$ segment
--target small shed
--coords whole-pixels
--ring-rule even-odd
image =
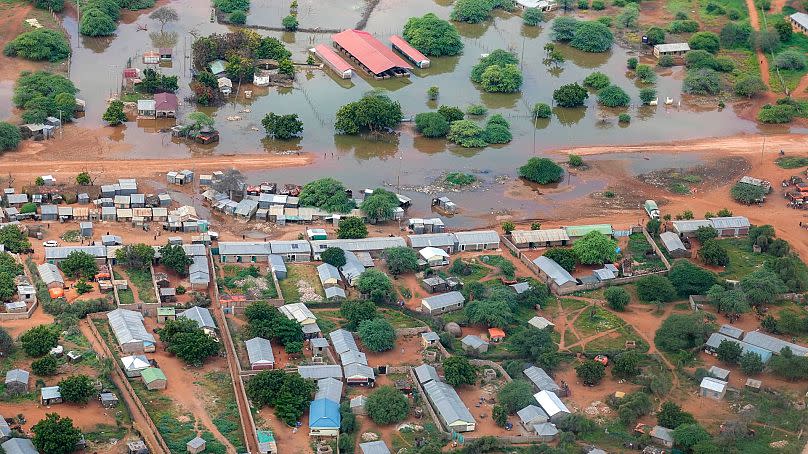
[[[660,239],[668,253],[674,258],[685,258],[691,256],[691,252],[687,249],[679,236],[675,232],[664,232],[659,235]]]
[[[245,341],[249,362],[252,370],[256,370],[273,369],[275,365],[275,361],[274,354],[272,350],[272,346],[270,341],[266,339],[258,337],[253,338]]]
[[[523,427],[528,431],[532,431],[534,425],[544,423],[549,421],[548,415],[538,406],[531,404],[516,412]]]
[[[89,204],[90,200],[90,197],[88,193],[79,193],[77,196],[77,200],[79,204]]]
[[[448,265],[449,261],[449,254],[445,250],[435,247],[430,246],[424,248],[419,251],[419,255],[426,265],[432,267],[436,267]]]
[[[166,303],[172,302],[176,302],[176,288],[167,287],[163,287],[159,289],[160,297],[161,302]]]
[[[312,228],[307,230],[307,236],[309,240],[327,240],[327,233],[325,229],[319,228]]]
[[[360,415],[365,415],[367,414],[365,406],[367,401],[367,397],[361,395],[350,399],[350,408],[352,413]]]
[[[652,428],[649,434],[653,442],[669,448],[673,448],[673,430],[657,425]]]
[[[461,293],[456,291],[436,295],[422,299],[421,306],[422,311],[431,315],[443,313],[462,309],[465,299]]]
[[[703,397],[707,397],[718,400],[723,399],[727,389],[728,383],[725,381],[710,377],[704,377],[701,382],[699,390],[699,395]]]
[[[107,392],[99,394],[99,400],[104,408],[113,408],[117,406],[119,401],[117,397],[114,393]]]
[[[750,378],[748,378],[745,384],[745,387],[751,390],[756,392],[760,390],[762,385],[762,384],[761,380],[754,379]]]
[[[50,387],[45,387],[41,388],[41,395],[40,400],[41,404],[47,406],[62,403],[63,401],[60,391],[59,386],[52,386]]]
[[[462,347],[464,351],[469,352],[478,353],[482,353],[487,352],[489,345],[486,341],[475,335],[468,335],[461,339]]]
[[[154,100],[145,99],[137,101],[137,107],[138,117],[156,118],[156,104]]]
[[[163,324],[170,320],[176,320],[176,307],[159,307],[157,310],[157,318],[158,324]]]
[[[654,45],[653,51],[654,55],[657,59],[661,58],[663,56],[670,56],[674,57],[679,56],[683,56],[690,51],[689,43],[684,42],[678,43],[666,43]]]
[[[325,295],[327,301],[332,302],[344,301],[347,297],[345,290],[340,287],[335,286],[333,287],[329,287],[324,289]]]
[[[540,441],[545,442],[549,442],[555,439],[558,435],[559,431],[554,424],[548,422],[544,422],[533,426],[533,430]]]
[[[128,454],[149,454],[148,448],[143,440],[136,440],[128,443],[127,446]]]
[[[360,443],[359,446],[361,454],[390,454],[390,451],[385,442],[381,440],[374,441],[362,443]]]
[[[56,205],[47,204],[43,204],[40,208],[40,217],[41,221],[56,221],[58,218],[58,209]]]
[[[153,367],[149,367],[141,371],[141,375],[144,383],[147,389],[152,390],[162,390],[166,388],[167,384],[167,379],[165,375],[160,368]]]
[[[439,335],[433,331],[429,331],[421,334],[421,339],[423,347],[426,348],[435,345],[439,342]]]
[[[328,349],[329,345],[327,338],[315,337],[310,339],[310,345],[312,349],[313,355],[317,356],[322,354]]]
[[[268,259],[271,270],[275,276],[278,281],[282,280],[286,278],[288,273],[286,265],[283,259],[280,255],[270,254]]]
[[[140,377],[143,370],[152,367],[148,359],[145,355],[132,355],[130,356],[122,357],[121,360],[125,374],[130,378]]]
[[[716,366],[712,366],[708,369],[708,373],[713,377],[724,381],[728,381],[728,376],[730,375],[730,371]]]
[[[91,238],[93,235],[93,223],[91,222],[81,222],[80,225],[80,233],[82,237],[87,238]]]
[[[492,342],[499,342],[505,338],[505,332],[500,328],[489,328],[488,331],[489,340]]]
[[[21,369],[12,369],[7,372],[5,378],[5,393],[10,396],[14,396],[27,393],[29,389],[29,381],[30,375],[28,371]]]
[[[206,443],[205,440],[198,436],[193,439],[187,442],[186,445],[187,452],[191,454],[197,454],[204,451],[206,447]]]
[[[446,292],[448,289],[448,284],[446,280],[440,276],[436,275],[425,279],[420,283],[423,289],[432,294]]]
[[[533,316],[528,322],[528,324],[538,329],[544,329],[548,327],[554,327],[555,325],[547,319],[543,317],[539,316]]]

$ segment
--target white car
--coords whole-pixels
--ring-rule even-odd
[[[45,241],[43,244],[44,247],[56,247],[60,244],[55,240],[47,240],[49,241]]]

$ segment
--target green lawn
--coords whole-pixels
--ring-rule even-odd
[[[203,387],[216,397],[207,405],[207,409],[213,418],[214,423],[221,434],[235,447],[237,452],[242,452],[246,451],[240,424],[240,416],[231,381],[230,375],[222,371],[218,372],[211,372],[205,375],[205,379],[202,383]]]
[[[786,156],[775,159],[778,166],[784,169],[796,169],[806,167],[808,167],[808,157],[792,156]]]
[[[300,293],[298,289],[298,281],[302,280],[308,282],[314,289],[317,294],[324,298],[324,291],[317,275],[316,267],[312,265],[298,264],[287,264],[287,278],[280,281],[279,283],[281,290],[282,296],[287,303],[300,302]]]
[[[586,302],[581,300],[569,298],[559,298],[558,300],[562,308],[567,311],[574,311],[585,307],[589,304]]]
[[[579,315],[574,324],[577,332],[585,338],[595,335],[595,334],[624,326],[626,323],[613,313],[599,307],[593,305],[592,309],[586,309]]]
[[[652,249],[645,236],[641,233],[634,233],[629,236],[628,252],[632,255],[633,260],[639,264],[634,267],[636,271],[646,270],[664,269],[664,264],[660,258],[655,255],[654,256],[646,257],[645,253]]]
[[[617,329],[617,337],[607,335],[587,343],[586,348],[587,351],[621,351],[625,349],[625,342],[632,340],[636,342],[636,350],[640,352],[647,352],[649,346],[630,325],[625,325]]]
[[[765,261],[769,256],[765,254],[753,252],[748,240],[744,238],[732,238],[719,240],[720,244],[727,249],[730,259],[730,263],[723,272],[718,275],[727,279],[737,280],[761,267]]]
[[[396,310],[387,308],[379,308],[378,313],[388,321],[395,329],[406,328],[413,328],[427,325],[420,320],[416,319]]]
[[[128,304],[134,304],[135,302],[134,293],[129,288],[125,290],[118,290],[119,303],[123,305]]]
[[[155,291],[152,281],[151,271],[147,270],[139,270],[126,268],[125,272],[131,284],[137,288],[138,292],[138,296],[143,303],[152,304],[157,303]]]

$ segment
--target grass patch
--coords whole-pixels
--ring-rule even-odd
[[[473,175],[465,173],[459,172],[452,172],[447,174],[444,180],[447,184],[454,186],[465,186],[470,185],[477,181],[477,178]]]
[[[648,351],[649,346],[630,325],[625,325],[618,328],[615,332],[618,336],[607,335],[587,343],[586,350],[591,352],[600,351],[621,351],[625,350],[625,341],[636,341],[636,351],[644,353]]]
[[[463,274],[456,272],[452,271],[453,265],[449,270],[449,275],[455,276],[459,279],[465,284],[474,281],[479,281],[488,275],[490,270],[488,268],[476,263],[470,262],[465,262],[467,266],[467,270],[468,274]],[[455,260],[461,260],[460,258]]]
[[[725,270],[719,273],[719,276],[728,279],[737,280],[761,267],[769,256],[762,253],[754,253],[748,239],[741,239],[731,238],[727,239],[719,240],[720,244],[725,247],[729,255],[730,261]]]
[[[592,336],[598,333],[625,326],[625,322],[621,320],[618,316],[597,306],[593,306],[583,311],[574,322],[574,326],[579,334],[585,338]]]
[[[69,230],[62,234],[60,238],[62,240],[66,242],[70,242],[77,243],[80,241],[80,231],[78,230]]]
[[[322,298],[324,298],[324,291],[321,284],[315,267],[310,265],[296,264],[287,264],[287,278],[278,282],[281,289],[282,296],[287,303],[296,302],[300,302],[301,295],[298,286],[298,281],[303,280],[313,287],[316,293]]]
[[[213,402],[210,402],[208,409],[219,432],[235,447],[237,452],[246,452],[245,443],[243,439],[238,408],[229,374],[222,372],[212,372],[205,375],[205,379],[202,383],[206,389],[216,396]]]
[[[573,331],[569,328],[568,327],[565,331],[563,336],[565,340],[565,344],[570,345],[576,343],[581,340],[573,333]]]
[[[759,423],[785,430],[791,432],[799,432],[808,421],[808,412],[794,408],[792,403],[795,399],[791,396],[779,394],[773,394],[765,392],[756,393],[752,392],[743,392],[741,396],[741,405],[750,404],[754,405],[757,411],[755,420]],[[778,432],[776,436],[781,437],[786,434]]]
[[[562,309],[568,311],[573,311],[581,309],[587,306],[589,304],[586,302],[581,300],[570,298],[560,298],[558,300],[560,304]]]
[[[139,270],[126,268],[126,274],[131,284],[137,288],[139,297],[142,302],[148,304],[153,304],[157,303],[154,286],[153,285],[151,271],[149,270]]]
[[[808,167],[808,157],[786,156],[778,158],[775,161],[778,166],[785,169],[793,169],[805,167]]]
[[[664,269],[664,264],[658,256],[654,255],[646,256],[646,252],[652,249],[644,235],[641,233],[634,233],[629,236],[628,250],[631,254],[633,259],[636,263],[635,268],[636,271],[653,270]]]
[[[97,443],[106,443],[113,439],[120,440],[126,436],[127,430],[122,427],[118,427],[106,424],[98,424],[90,432],[83,432],[85,439],[90,442]]]
[[[409,316],[399,311],[387,308],[380,308],[376,311],[391,324],[395,329],[420,327],[426,325],[422,321]]]

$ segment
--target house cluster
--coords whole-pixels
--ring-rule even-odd
[[[152,99],[141,99],[137,101],[137,113],[139,119],[174,118],[177,118],[179,103],[177,96],[173,93],[156,93]]]
[[[538,391],[534,396],[535,402],[523,408],[517,412],[522,427],[530,434],[537,437],[542,441],[549,442],[556,438],[560,432],[555,425],[559,420],[571,413],[558,396],[565,396],[567,392],[566,383],[563,387],[558,385],[544,370],[535,366],[531,366],[523,371],[525,375]]]
[[[446,432],[465,432],[474,431],[476,427],[476,422],[470,411],[453,387],[442,381],[435,367],[428,364],[422,364],[413,369],[416,378],[423,389],[428,401]]]
[[[16,289],[15,293],[9,300],[4,302],[3,307],[5,314],[0,313],[0,320],[27,317],[29,309],[37,303],[37,294],[36,289],[25,274],[19,274],[13,278],[14,289]]]

